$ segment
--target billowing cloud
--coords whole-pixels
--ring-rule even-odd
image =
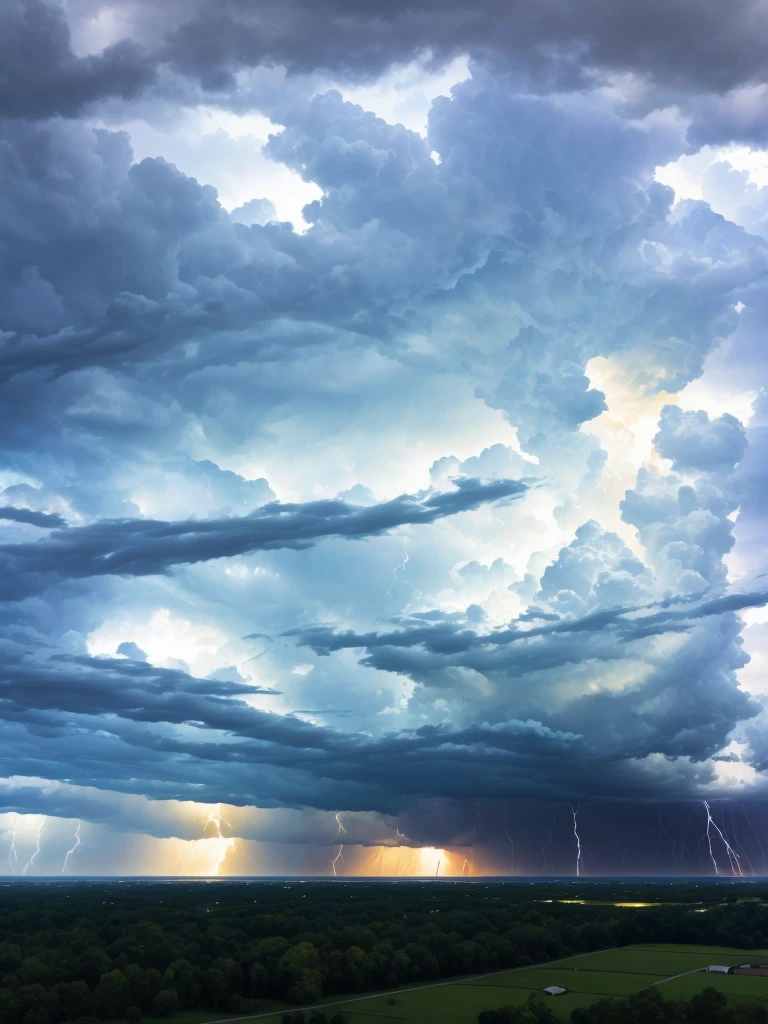
[[[296,869],[328,870],[335,843],[359,847],[348,862],[369,871],[375,851],[460,850],[487,844],[486,868],[509,868],[508,818],[528,816],[540,849],[566,801],[599,833],[601,814],[629,822],[631,807],[689,806],[702,799],[757,801],[765,794],[765,515],[768,418],[764,394],[768,273],[764,155],[717,148],[732,138],[757,144],[765,133],[764,4],[562,2],[376,5],[356,0],[273,3],[14,0],[0,15],[0,569],[3,581],[0,623],[0,814],[49,816],[55,871],[80,819],[92,840],[90,867],[118,833],[141,865],[253,868],[304,844]],[[432,101],[426,127],[414,132],[402,81],[409,60]],[[386,119],[347,98],[366,81],[366,105],[386,94]],[[434,72],[459,54],[468,58],[452,88]],[[298,184],[312,201],[287,205],[274,182]],[[239,187],[218,195],[209,177]]]
[[[748,444],[745,430],[740,422],[728,413],[711,422],[706,412],[684,412],[674,406],[667,406],[662,411],[660,430],[655,439],[655,446],[660,455],[671,460],[676,470],[707,471],[731,471],[744,455]]]

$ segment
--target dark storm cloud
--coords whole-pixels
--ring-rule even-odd
[[[687,601],[682,596],[639,607],[618,607],[602,609],[578,618],[561,618],[547,614],[524,614],[518,621],[526,623],[533,619],[558,620],[545,625],[522,629],[511,626],[488,633],[478,633],[451,619],[431,624],[409,625],[393,632],[358,634],[351,631],[340,633],[320,625],[294,628],[283,635],[297,637],[300,643],[323,656],[342,649],[366,649],[372,665],[384,667],[372,652],[379,648],[421,648],[429,654],[450,659],[477,650],[497,651],[544,637],[585,634],[611,634],[622,644],[666,632],[676,632],[694,625],[699,620],[768,604],[768,592],[728,594],[675,611],[673,605]],[[533,659],[543,664],[542,646],[536,643]],[[572,648],[561,655],[568,661],[578,660]],[[504,663],[511,667],[512,661],[505,654]],[[609,657],[616,657],[616,649],[611,647]],[[647,613],[648,608],[661,610]],[[586,649],[581,656],[590,656]]]
[[[165,55],[213,89],[226,83],[226,74],[240,67],[274,61],[294,71],[329,69],[361,78],[381,73],[391,64],[407,61],[429,47],[436,62],[467,52],[478,57],[488,56],[502,64],[527,65],[561,79],[578,79],[582,70],[592,67],[635,72],[658,82],[721,92],[744,82],[764,80],[768,66],[764,42],[768,21],[768,11],[763,0],[740,0],[726,7],[714,0],[645,0],[593,0],[576,4],[563,0],[540,0],[511,4],[498,0],[482,0],[469,6],[459,0],[372,2],[368,0],[321,0],[313,2],[274,0],[256,5],[237,0],[204,4],[199,13],[169,37]],[[563,50],[560,69],[552,58],[552,50]]]
[[[563,0],[529,0],[516,4],[484,0],[469,6],[457,0],[374,2],[367,0],[266,0],[257,4],[236,0],[167,4],[162,11],[147,0],[120,0],[109,7],[110,18],[123,21],[131,35],[97,54],[79,57],[73,53],[63,7],[55,0],[11,0],[0,23],[0,114],[25,117],[72,116],[97,99],[134,96],[151,84],[159,67],[169,64],[213,93],[232,88],[237,70],[275,62],[295,73],[323,70],[354,79],[369,79],[430,49],[435,65],[463,53],[529,74],[540,89],[588,85],[591,68],[639,74],[662,89],[719,93],[765,79],[768,66],[764,42],[768,21],[765,0],[736,0],[727,6],[714,0],[646,0],[592,0],[576,5]],[[98,19],[102,3],[71,5],[69,19]]]
[[[510,717],[539,720],[555,732],[576,732],[593,756],[621,763],[657,754],[703,761],[721,749],[736,724],[759,714],[760,705],[740,689],[732,671],[747,661],[737,645],[741,624],[735,614],[742,609],[767,605],[768,592],[725,595],[687,604],[680,597],[641,608],[614,608],[525,630],[514,626],[482,635],[455,622],[423,623],[386,634],[337,634],[317,627],[293,632],[320,655],[342,648],[363,648],[363,666],[408,676],[418,685],[412,702],[428,706],[435,695],[453,704],[455,719],[462,719],[462,708],[470,718],[502,723]],[[657,640],[673,636],[676,643],[660,655]]]
[[[50,529],[66,527],[66,521],[59,515],[55,513],[46,513],[23,508],[0,506],[0,520],[6,520]]]
[[[0,545],[0,562],[9,585],[4,592],[5,599],[20,599],[56,581],[106,575],[143,576],[164,573],[173,566],[267,550],[309,548],[323,538],[338,537],[353,539],[377,536],[402,525],[424,525],[495,501],[519,499],[529,488],[523,481],[499,480],[488,482],[466,478],[455,480],[455,490],[442,493],[406,495],[372,506],[357,506],[338,499],[309,502],[303,504],[269,503],[246,517],[168,522],[146,519],[104,521],[81,527],[56,530],[45,541]]]
[[[0,7],[0,117],[41,118],[76,115],[83,107],[95,100],[114,97],[127,99],[135,96],[154,79],[155,63],[134,43],[128,40],[120,41],[97,54],[80,57],[73,54],[64,6],[51,0],[5,0]]]
[[[29,652],[4,643],[0,674],[0,715],[6,724],[0,764],[7,774],[59,780],[152,797],[269,806],[283,804],[333,809],[394,811],[404,799],[428,797],[463,799],[503,797],[513,791],[518,797],[597,798],[619,793],[623,797],[681,796],[692,784],[710,779],[709,768],[682,765],[677,777],[638,772],[620,751],[603,751],[573,731],[553,729],[538,721],[509,720],[498,724],[481,723],[464,729],[433,725],[378,736],[352,735],[252,708],[243,698],[265,691],[243,684],[205,680],[127,660],[55,656],[46,660],[30,659]]]

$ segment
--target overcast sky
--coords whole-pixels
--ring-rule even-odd
[[[768,0],[522,0],[424,0],[5,0],[0,18],[0,874],[71,873],[746,873],[768,871],[768,555],[765,503],[768,475]]]

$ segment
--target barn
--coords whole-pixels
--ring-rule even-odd
[[[542,992],[551,996],[555,996],[565,994],[567,991],[567,989],[563,987],[555,985],[545,987]]]
[[[706,973],[715,973],[728,974],[731,969],[730,967],[723,965],[711,965],[706,968]]]

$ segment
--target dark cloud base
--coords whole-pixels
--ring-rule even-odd
[[[44,540],[0,546],[0,563],[7,580],[14,580],[4,599],[24,598],[55,582],[102,575],[141,576],[164,573],[173,566],[282,548],[306,549],[324,538],[341,537],[356,539],[378,536],[403,525],[428,525],[444,517],[476,509],[487,503],[517,499],[529,488],[523,481],[499,480],[488,482],[465,478],[457,480],[453,492],[402,496],[378,505],[357,506],[338,499],[297,504],[269,503],[247,517],[171,523],[149,520],[105,521],[88,526],[54,530]],[[18,509],[0,510],[0,517],[41,526],[61,527],[61,517]]]

